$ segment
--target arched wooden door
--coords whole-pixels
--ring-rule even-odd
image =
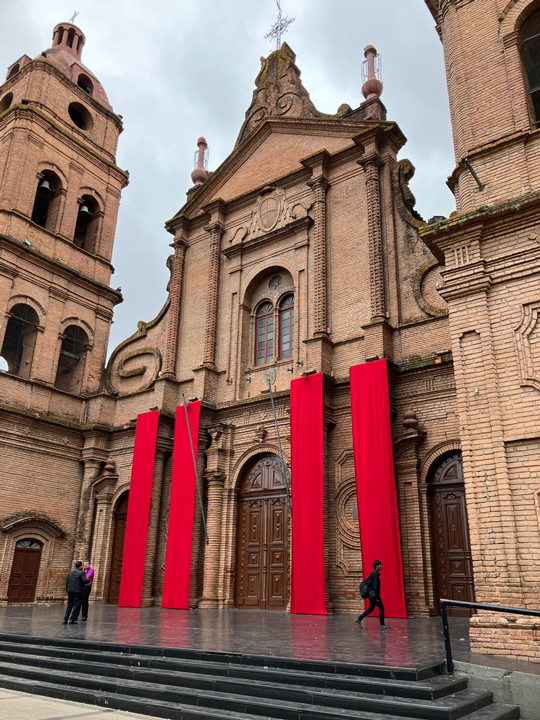
[[[9,603],[34,602],[41,557],[42,549],[42,545],[39,541],[31,539],[24,539],[16,543],[15,551],[12,566],[8,587],[7,599]]]
[[[286,609],[289,597],[289,509],[281,462],[275,455],[267,455],[258,460],[247,473],[240,488],[238,502],[237,554],[236,575],[236,607],[245,609],[278,610]]]
[[[474,583],[464,482],[461,453],[457,452],[444,458],[434,469],[430,476],[430,488],[435,569],[438,599],[442,598],[475,602]],[[448,607],[449,615],[470,617],[471,611]],[[441,606],[437,603],[439,613]]]
[[[118,504],[115,514],[115,524],[111,565],[111,571],[108,600],[109,604],[118,604],[119,598],[123,555],[129,495],[127,493],[124,498]]]

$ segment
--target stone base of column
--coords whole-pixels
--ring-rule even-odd
[[[307,339],[303,341],[305,343],[307,351],[307,361],[304,370],[316,370],[330,376],[332,369],[332,364],[333,344],[327,335],[320,334]]]
[[[208,598],[202,597],[198,604],[198,609],[219,609],[223,607],[222,601],[218,598]]]
[[[364,353],[366,359],[381,359],[386,358],[391,360],[393,356],[393,350],[392,339],[393,329],[389,324],[386,319],[378,318],[367,324],[362,326],[365,334],[364,341]]]

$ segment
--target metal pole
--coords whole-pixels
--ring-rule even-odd
[[[441,612],[443,628],[445,646],[446,658],[447,669],[449,673],[453,673],[454,669],[452,655],[451,644],[448,620],[446,605],[444,601],[441,604]]]
[[[197,469],[196,460],[190,426],[188,415],[187,404],[185,394],[183,394],[183,401],[188,432],[190,443],[195,474],[198,493],[201,508],[202,518],[206,543],[209,544],[209,540],[207,532],[206,522],[201,490],[198,477]]]
[[[271,403],[273,414],[279,449],[281,459],[284,471],[284,477],[289,505],[292,509],[292,503],[291,494],[289,486],[289,476],[288,469],[285,463],[281,444],[278,425],[273,396],[272,388],[271,384],[267,379],[267,383],[270,393]]]

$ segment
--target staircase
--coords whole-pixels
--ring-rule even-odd
[[[0,634],[0,687],[174,720],[260,720],[266,718],[289,720],[452,720],[513,720],[521,717],[518,706],[493,704],[491,692],[468,689],[467,680],[445,674],[443,663],[415,669],[248,655],[52,638],[38,638],[24,635]]]

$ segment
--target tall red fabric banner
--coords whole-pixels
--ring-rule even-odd
[[[189,609],[189,596],[196,484],[196,477],[184,405],[176,407],[176,416],[173,462],[169,516],[162,608]],[[195,456],[197,457],[200,412],[200,401],[188,404],[188,417]]]
[[[323,421],[323,382],[322,373],[291,381],[290,403],[292,480],[292,558],[291,581],[291,612],[305,614],[326,614],[324,551],[324,444]]]
[[[130,485],[119,599],[119,607],[141,607],[149,515],[157,436],[159,417],[159,410],[138,414],[135,438],[135,442]]]
[[[384,566],[381,576],[381,597],[384,604],[386,617],[407,618],[405,602],[393,458],[388,384],[386,360],[380,360],[350,367],[352,426],[359,523],[364,577],[371,572],[373,560],[380,560]]]

